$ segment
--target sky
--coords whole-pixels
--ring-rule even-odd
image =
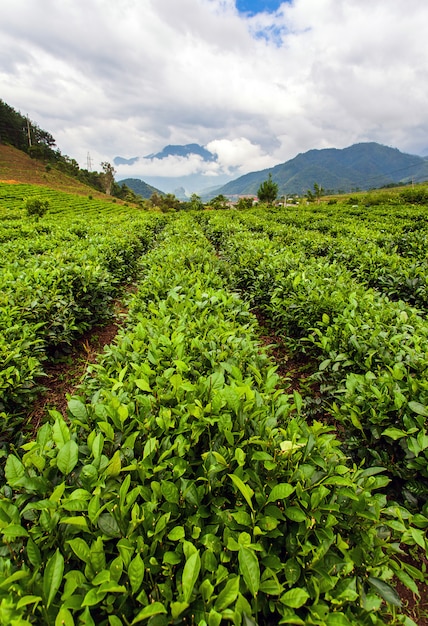
[[[233,177],[274,166],[310,149],[343,148],[358,142],[375,141],[413,154],[428,155],[428,3],[421,0],[251,0],[1,0],[0,39],[0,98],[53,135],[61,152],[77,160],[81,167],[87,167],[89,154],[92,167],[99,170],[102,161],[154,154],[169,144],[199,143],[217,155],[217,159],[207,164],[195,155],[188,158],[147,159],[117,168],[116,178],[132,177],[202,175],[210,186],[223,176]]]

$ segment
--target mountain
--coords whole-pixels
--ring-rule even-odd
[[[422,157],[403,153],[396,149],[373,142],[356,144],[344,149],[333,149],[311,150],[274,167],[244,175],[217,189],[215,193],[227,196],[240,195],[256,195],[260,185],[271,174],[272,180],[278,184],[279,195],[303,194],[316,183],[323,187],[326,192],[346,192],[376,188],[391,184],[406,183],[411,181],[418,182],[428,180],[428,161]]]
[[[132,173],[133,177],[137,176],[142,178],[149,184],[168,193],[173,193],[184,200],[189,198],[192,193],[201,193],[209,187],[213,187],[213,180],[216,184],[215,188],[219,187],[233,179],[233,174],[219,173],[217,170],[215,175],[211,176],[212,166],[205,168],[204,164],[212,164],[218,160],[217,155],[211,152],[205,147],[195,143],[183,145],[167,145],[159,152],[140,157],[127,158],[116,156],[113,161],[118,170],[119,182],[125,182],[129,176],[127,170]],[[175,157],[175,162],[184,164],[187,170],[186,162],[195,156],[199,158],[192,161],[194,167],[190,167],[192,173],[175,176],[161,174],[168,169],[162,162],[170,157]],[[152,175],[147,172],[153,171],[153,164],[158,174]],[[178,189],[180,194],[175,193]],[[148,162],[150,160],[150,168]]]
[[[149,159],[162,159],[171,156],[187,157],[192,154],[201,156],[204,161],[215,161],[217,156],[206,149],[206,148],[195,143],[182,145],[166,145],[160,152],[143,157]]]
[[[165,195],[163,192],[156,188],[139,179],[131,178],[120,180],[120,184],[124,184],[133,191],[137,194],[147,199],[151,197],[154,192],[160,195]]]

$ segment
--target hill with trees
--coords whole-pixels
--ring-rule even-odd
[[[278,183],[278,195],[293,194],[303,194],[316,183],[324,188],[327,193],[352,192],[411,182],[422,182],[428,180],[428,160],[419,156],[402,153],[397,149],[381,145],[374,142],[356,144],[344,149],[334,149],[312,150],[298,155],[289,161],[267,169],[246,174],[218,188],[216,192],[225,196],[255,194],[260,186],[271,174],[273,182]]]
[[[148,199],[154,194],[164,195],[164,193],[158,189],[150,185],[142,180],[133,178],[128,178],[120,181],[120,184],[124,185],[130,189],[143,198]]]
[[[98,172],[80,168],[76,160],[65,155],[57,148],[55,139],[49,132],[42,129],[34,122],[0,99],[0,180],[13,180],[17,182],[29,182],[35,184],[49,185],[56,189],[80,191],[88,192],[87,186],[100,193],[133,202],[138,202],[142,199],[123,183],[119,184],[114,179],[115,170],[112,165],[107,162],[101,164],[102,171]]]

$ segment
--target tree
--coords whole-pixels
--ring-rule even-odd
[[[200,196],[195,193],[192,193],[190,200],[188,204],[190,209],[193,210],[203,210],[204,206],[200,197]]]
[[[260,202],[265,202],[270,205],[276,200],[278,193],[278,184],[272,180],[272,175],[270,172],[268,179],[263,182],[260,186],[257,193]]]
[[[236,205],[237,209],[243,210],[251,208],[253,205],[253,197],[240,197]]]
[[[164,213],[175,211],[181,209],[181,202],[173,193],[161,194],[154,192],[150,198],[150,202],[152,207],[157,207]]]
[[[325,191],[323,187],[316,183],[314,183],[313,187],[314,191],[308,189],[306,194],[305,195],[309,203],[310,202],[315,202],[319,203],[321,198]]]
[[[103,170],[102,176],[103,180],[105,193],[110,196],[111,191],[114,181],[114,176],[116,171],[112,165],[108,162],[101,162],[101,166]]]
[[[28,217],[35,217],[36,221],[46,213],[49,207],[49,201],[40,199],[41,198],[33,197],[27,199],[25,203],[25,207]]]
[[[214,209],[223,209],[228,208],[228,198],[223,195],[224,194],[220,194],[210,200],[209,205]]]

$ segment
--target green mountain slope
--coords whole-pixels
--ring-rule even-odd
[[[247,174],[219,188],[216,193],[227,195],[235,195],[256,194],[259,186],[271,172],[273,181],[278,184],[280,194],[303,194],[317,182],[327,191],[336,192],[342,191],[349,192],[357,189],[366,190],[396,183],[417,182],[428,180],[428,161],[421,157],[403,153],[396,149],[372,142],[356,144],[344,149],[311,150],[275,167]]]
[[[130,189],[142,197],[148,199],[155,193],[162,195],[166,195],[158,189],[139,179],[132,178],[128,178],[119,181],[120,184],[124,184]]]

